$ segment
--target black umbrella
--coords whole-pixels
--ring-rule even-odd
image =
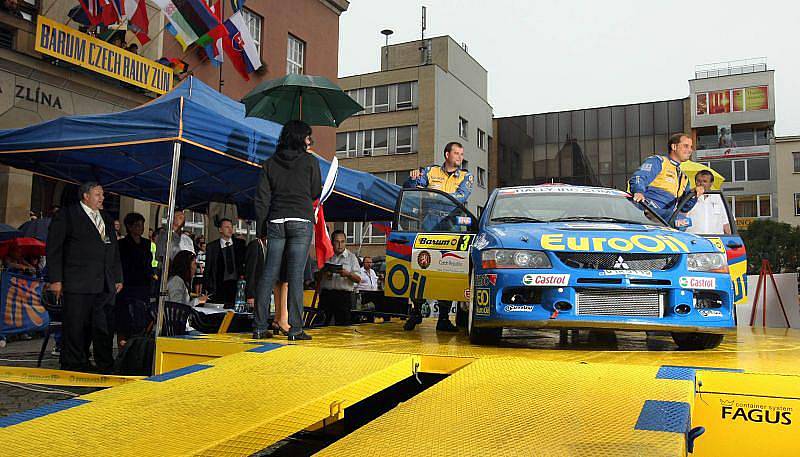
[[[20,237],[22,236],[22,232],[19,230],[9,225],[5,224],[0,224],[0,241],[4,241]]]
[[[22,224],[19,228],[19,230],[24,237],[30,237],[46,242],[51,218],[47,217],[42,217],[34,220],[30,220]]]

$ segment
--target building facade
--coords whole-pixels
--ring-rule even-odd
[[[336,154],[343,166],[368,172],[400,186],[406,181],[411,170],[443,162],[444,145],[454,140],[464,145],[464,167],[474,175],[474,189],[468,203],[469,209],[478,216],[488,196],[489,171],[488,154],[493,135],[492,109],[487,100],[487,71],[448,35],[424,40],[391,45],[381,48],[381,71],[339,78],[340,86],[366,109],[346,120],[336,132]],[[349,243],[362,246],[362,254],[383,254],[385,237],[368,223],[334,224],[347,234]]]
[[[92,71],[45,56],[34,49],[37,16],[41,15],[73,29],[80,27],[68,17],[68,11],[78,4],[56,0],[19,0],[17,10],[2,4],[0,11],[0,129],[24,127],[61,116],[77,114],[98,114],[131,109],[153,99],[158,95]],[[350,6],[347,0],[295,0],[288,2],[261,0],[248,3],[243,12],[265,65],[245,81],[227,61],[220,69],[208,63],[204,50],[192,45],[184,52],[176,41],[164,28],[164,15],[153,3],[147,2],[151,42],[139,46],[138,55],[154,61],[161,57],[178,58],[189,64],[189,73],[237,100],[261,82],[291,73],[322,75],[336,82],[338,67],[339,16]],[[32,215],[46,214],[74,193],[76,186],[0,165],[0,221],[17,227]],[[155,228],[163,223],[165,210],[159,211],[160,206],[109,194],[105,203],[106,210],[119,219],[132,210],[146,216],[146,227]],[[334,157],[335,133],[333,128],[315,127],[315,150],[326,158]],[[196,233],[206,233],[214,239],[218,232],[202,214],[188,213],[186,229]],[[211,205],[211,213],[236,218],[236,211],[224,205]],[[240,220],[236,231],[246,236],[254,233],[252,225]],[[130,31],[126,37],[128,43],[138,43]],[[231,15],[231,11],[223,11],[225,19]],[[219,2],[229,9],[231,3]]]
[[[690,82],[691,124],[695,142],[696,151],[694,160],[711,167],[726,178],[722,188],[726,195],[739,227],[743,228],[756,218],[775,218],[778,213],[776,177],[776,148],[773,136],[775,116],[774,71],[768,70],[765,59],[749,60],[699,66],[694,77]]]
[[[788,136],[775,138],[776,151],[775,166],[776,170],[777,204],[777,217],[780,222],[788,223],[795,226],[800,226],[800,136]]]
[[[45,57],[35,50],[36,19],[40,11],[47,11],[47,16],[63,24],[69,21],[65,12],[73,6],[56,0],[38,2],[21,0],[16,11],[5,7],[0,10],[0,129],[20,128],[67,115],[109,113],[133,108],[151,99],[154,95],[107,77]],[[73,197],[75,186],[26,171],[0,165],[0,221],[16,227],[28,220],[32,213],[39,215],[48,213],[54,205],[60,205],[63,199]],[[106,201],[107,208],[116,214],[125,208],[133,208],[133,202],[123,202],[117,197],[111,196]]]
[[[242,11],[261,58],[263,66],[250,76],[249,82],[241,77],[229,62],[225,62],[219,69],[210,63],[204,50],[196,45],[184,52],[173,36],[165,32],[163,55],[170,57],[180,57],[188,63],[192,74],[229,97],[237,101],[262,82],[282,77],[289,73],[323,76],[336,83],[338,74],[339,16],[349,8],[349,0],[259,0],[246,2]],[[335,129],[328,127],[314,127],[315,151],[328,159],[333,158],[335,145]],[[221,1],[223,17],[227,18],[231,15],[230,2]]]
[[[498,186],[534,185],[553,182],[610,187],[626,190],[628,178],[649,155],[665,154],[668,139],[671,134],[688,130],[688,99],[676,99],[664,101],[496,118],[497,146]]]

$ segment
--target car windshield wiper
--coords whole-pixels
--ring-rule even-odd
[[[503,217],[499,217],[493,218],[489,222],[512,223],[540,223],[545,221],[538,219],[530,217],[522,216],[507,216]]]
[[[548,222],[558,222],[579,221],[608,222],[625,223],[632,224],[636,224],[640,225],[644,224],[643,222],[624,219],[611,217],[599,216],[569,216],[567,217],[557,218],[549,220]]]

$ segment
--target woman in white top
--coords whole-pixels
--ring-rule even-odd
[[[171,261],[169,268],[169,278],[167,286],[168,292],[168,301],[194,306],[205,304],[208,298],[205,294],[190,300],[189,288],[197,268],[196,257],[193,252],[184,250],[179,252]]]

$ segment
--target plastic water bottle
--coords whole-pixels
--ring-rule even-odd
[[[241,276],[237,283],[237,290],[235,298],[234,311],[240,313],[247,312],[246,293],[246,280]]]

